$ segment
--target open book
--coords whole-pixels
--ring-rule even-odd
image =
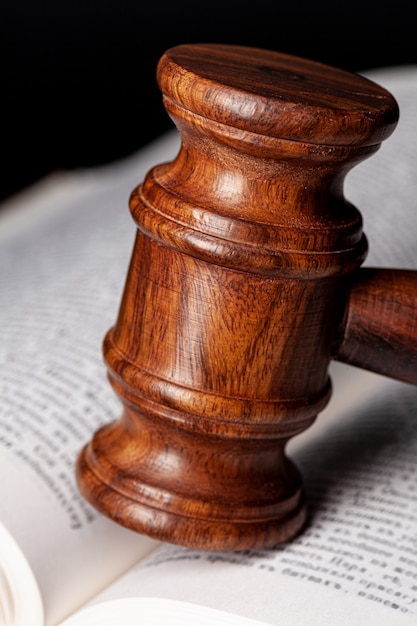
[[[127,207],[129,194],[154,164],[173,158],[180,144],[175,130],[132,157],[112,165],[88,171],[55,174],[9,202],[0,213],[0,624],[10,626],[55,626],[155,624],[248,625],[396,625],[417,623],[417,388],[335,363],[331,368],[334,390],[330,403],[310,429],[290,442],[288,452],[301,470],[310,509],[310,523],[301,536],[274,550],[233,553],[200,552],[157,542],[116,525],[89,506],[79,494],[74,481],[74,457],[98,426],[119,416],[120,406],[109,385],[101,355],[102,338],[115,320],[136,231]],[[362,211],[371,250],[365,264],[417,268],[417,67],[370,72],[369,76],[389,89],[398,99],[402,115],[397,130],[376,155],[352,171],[346,181],[346,196]]]

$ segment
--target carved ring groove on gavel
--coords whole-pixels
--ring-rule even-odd
[[[288,439],[307,428],[330,399],[331,386],[327,369],[332,358],[417,384],[417,273],[408,270],[360,268],[368,250],[359,211],[343,197],[343,178],[354,165],[372,155],[396,127],[399,107],[389,92],[365,78],[315,62],[271,51],[224,45],[182,45],[168,50],[159,62],[157,75],[166,108],[179,130],[183,145],[174,161],[154,167],[131,196],[130,206],[138,231],[118,318],[103,344],[111,384],[125,406],[120,419],[101,428],[82,451],[77,462],[77,479],[82,492],[97,508],[121,524],[155,538],[202,549],[235,550],[275,546],[299,533],[307,519],[300,474],[284,452]]]

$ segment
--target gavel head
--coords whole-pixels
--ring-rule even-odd
[[[77,475],[82,493],[100,510],[123,525],[160,539],[202,549],[233,550],[273,546],[294,536],[306,522],[306,510],[299,473],[284,452],[288,439],[308,427],[330,398],[328,368],[343,315],[349,277],[363,261],[367,248],[359,212],[343,196],[343,179],[352,166],[374,153],[394,128],[398,114],[396,102],[388,92],[364,78],[311,61],[263,50],[221,45],[184,45],[168,50],[158,65],[158,79],[166,108],[181,134],[182,146],[174,162],[156,166],[131,196],[130,208],[137,227],[137,236],[117,321],[105,338],[104,351],[110,380],[124,407],[122,417],[97,432],[78,458]]]

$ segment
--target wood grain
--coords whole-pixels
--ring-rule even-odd
[[[110,382],[124,405],[123,417],[101,429],[80,455],[77,471],[81,491],[99,509],[121,524],[157,538],[203,549],[238,550],[273,546],[297,535],[307,520],[301,477],[284,452],[288,439],[309,426],[331,396],[328,366],[338,346],[338,357],[354,361],[356,327],[353,318],[361,290],[352,290],[348,318],[345,314],[353,276],[365,258],[367,247],[360,213],[343,196],[343,178],[352,166],[373,154],[395,126],[399,112],[394,98],[382,88],[361,77],[306,60],[257,49],[215,45],[185,45],[168,50],[159,63],[157,74],[164,102],[181,135],[182,146],[174,161],[154,167],[131,195],[130,208],[138,230],[118,317],[103,344]]]
[[[410,270],[375,268],[361,268],[353,277],[341,335],[341,341],[335,352],[334,359],[344,362],[413,384],[417,384],[417,272]]]

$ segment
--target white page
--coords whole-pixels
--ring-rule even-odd
[[[0,502],[0,519],[13,535],[29,560],[41,590],[48,625],[53,625],[154,547],[155,542],[120,527],[99,514],[81,497],[75,484],[74,469],[76,455],[100,425],[119,416],[121,407],[109,386],[101,356],[101,345],[104,334],[115,320],[135,230],[128,208],[128,198],[131,190],[142,178],[154,160],[175,154],[178,140],[169,136],[124,164],[97,171],[56,177],[20,198],[20,207],[15,207],[1,220],[0,303],[0,358],[1,376],[0,399],[0,472],[3,477]]]
[[[389,138],[384,141],[376,154],[353,168],[346,178],[345,195],[362,213],[364,220],[364,229],[369,242],[369,253],[364,265],[408,268],[415,269],[417,265],[417,248],[416,244],[417,222],[416,198],[417,188],[416,176],[417,168],[417,66],[401,66],[388,69],[375,70],[365,74],[386,88],[396,97],[400,110],[400,117],[397,127]]]
[[[97,606],[88,608],[68,619],[62,626],[90,626],[95,623],[101,626],[113,626],[117,625],[128,626],[218,626],[265,626],[261,622],[245,618],[214,609],[208,609],[199,605],[158,598],[128,598]]]

